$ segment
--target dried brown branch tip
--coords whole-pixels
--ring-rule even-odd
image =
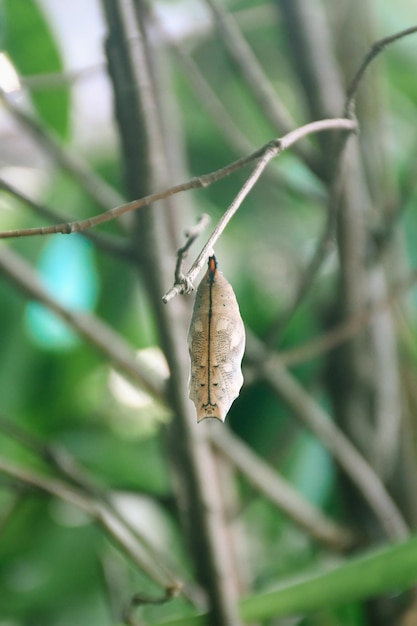
[[[245,347],[245,331],[238,304],[232,287],[218,269],[215,255],[209,257],[207,271],[198,287],[188,336],[188,342],[191,361],[191,371],[189,387],[189,395],[196,407],[198,423],[207,418],[214,418],[224,422],[231,405],[238,396],[243,383],[241,364]]]

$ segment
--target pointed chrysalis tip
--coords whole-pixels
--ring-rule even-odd
[[[200,423],[205,420],[216,420],[221,422],[224,423],[226,415],[224,418],[223,418],[217,415],[209,415],[203,414],[205,415],[197,415],[197,423]]]

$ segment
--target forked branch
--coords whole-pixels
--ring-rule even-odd
[[[228,176],[258,159],[266,159],[261,171],[242,198],[245,197],[271,159],[287,149],[302,138],[308,135],[327,130],[336,130],[355,131],[357,127],[356,122],[343,118],[335,118],[317,121],[298,128],[279,139],[274,139],[247,156],[237,160],[213,172],[193,178],[188,181],[116,207],[87,219],[63,223],[49,226],[11,230],[0,232],[0,239],[39,235],[58,234],[70,234],[74,232],[81,232],[109,221],[128,213],[132,212],[179,193],[193,189],[204,188]],[[266,153],[274,146],[275,151],[266,158]]]
[[[301,139],[311,134],[331,130],[338,130],[352,132],[357,131],[357,125],[355,121],[344,118],[335,118],[316,121],[298,128],[283,137],[272,140],[260,150],[261,154],[257,165],[217,224],[188,273],[179,281],[175,282],[174,286],[163,296],[163,301],[167,303],[178,294],[189,293],[193,288],[193,284],[217,241],[234,215],[240,207],[242,203],[261,176],[267,166],[272,159],[279,155]]]
[[[354,112],[354,105],[357,91],[367,69],[377,56],[389,45],[407,36],[417,32],[417,26],[414,26],[374,42],[367,54],[365,56],[357,72],[353,78],[347,90],[347,94],[345,106],[345,115],[350,118]]]

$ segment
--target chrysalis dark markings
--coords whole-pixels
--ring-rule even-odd
[[[224,422],[231,405],[238,396],[243,383],[241,364],[245,347],[245,332],[237,301],[231,285],[218,270],[215,256],[210,256],[208,262],[208,269],[197,290],[193,313],[188,335],[188,343],[191,360],[191,371],[189,385],[189,396],[196,406],[198,423],[207,418],[216,418]]]

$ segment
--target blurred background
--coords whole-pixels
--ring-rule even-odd
[[[220,268],[234,288],[248,335],[244,385],[227,418],[227,425],[200,423],[196,437],[205,439],[219,474],[234,566],[232,597],[246,596],[283,583],[306,570],[320,571],[368,548],[406,538],[417,524],[416,421],[416,266],[417,38],[411,35],[393,44],[372,64],[359,88],[356,110],[360,130],[340,159],[334,133],[322,133],[301,141],[273,161],[215,246]],[[0,626],[50,626],[172,623],[205,608],[206,583],[189,539],[191,514],[181,500],[181,463],[174,445],[180,404],[172,390],[160,392],[173,369],[163,324],[176,334],[176,308],[180,308],[179,358],[184,367],[179,397],[187,397],[188,355],[185,334],[194,296],[168,305],[165,322],[156,302],[173,285],[177,246],[202,213],[209,213],[213,227],[251,172],[247,167],[207,187],[177,195],[164,214],[165,232],[154,245],[146,223],[129,215],[82,234],[21,237],[2,242],[0,262]],[[322,118],[342,116],[347,87],[374,41],[414,25],[416,8],[410,0],[385,1],[229,0],[225,3],[179,0],[131,3],[146,25],[147,62],[159,104],[165,161],[164,176],[135,164],[134,149],[157,145],[152,139],[139,141],[132,125],[132,148],[120,84],[130,84],[112,55],[118,44],[115,11],[124,10],[118,0],[1,0],[0,9],[0,231],[22,229],[87,218],[146,194],[221,168],[299,126]],[[289,611],[299,617],[254,617],[253,623],[316,626],[386,624],[416,625],[412,593],[401,587],[376,600],[346,600],[329,609],[325,590],[315,612]],[[159,596],[160,575],[147,572],[138,547],[143,544],[189,583],[189,593],[161,606],[130,607],[135,592]],[[284,480],[306,508],[299,516],[268,493],[268,477],[257,477],[258,463]],[[162,269],[157,283],[149,267],[157,267],[143,238],[156,249]],[[185,266],[192,264],[209,230],[192,246]],[[138,40],[125,17],[125,43]],[[345,335],[328,335],[343,324]],[[50,296],[59,308],[45,307]]]

